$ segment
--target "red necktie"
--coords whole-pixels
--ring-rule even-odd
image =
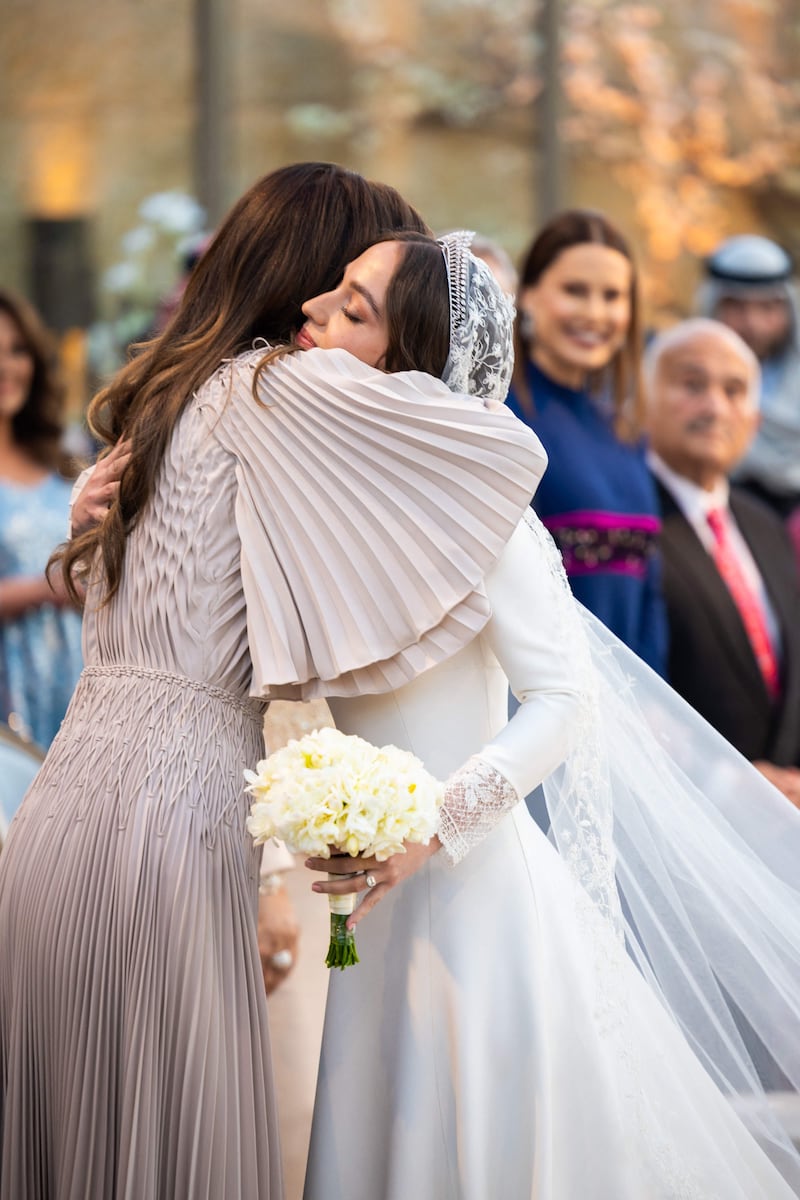
[[[707,520],[715,539],[713,557],[719,573],[729,590],[738,610],[769,693],[773,700],[780,695],[780,680],[778,663],[761,606],[741,567],[731,544],[726,517],[723,509],[708,511]]]

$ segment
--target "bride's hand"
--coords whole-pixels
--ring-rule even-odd
[[[434,836],[428,844],[405,842],[405,853],[397,853],[381,863],[374,858],[354,858],[346,854],[334,855],[330,859],[308,858],[304,864],[309,869],[343,876],[342,880],[329,880],[313,883],[312,891],[331,894],[365,893],[358,907],[347,919],[348,929],[354,929],[360,920],[373,908],[375,904],[395,886],[416,872],[441,846],[438,836]],[[373,886],[368,886],[367,877],[375,881]]]

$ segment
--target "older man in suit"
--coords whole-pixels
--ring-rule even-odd
[[[793,801],[800,806],[800,593],[791,547],[781,522],[765,505],[728,483],[728,474],[748,449],[758,427],[759,366],[754,354],[736,333],[716,321],[700,318],[684,322],[655,338],[648,348],[645,365],[648,399],[649,462],[658,485],[662,508],[663,585],[669,624],[669,679],[677,691]]]

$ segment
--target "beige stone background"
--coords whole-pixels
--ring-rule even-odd
[[[265,4],[262,0],[99,0],[4,0],[0,51],[0,281],[24,291],[30,287],[30,218],[81,218],[88,223],[97,312],[105,316],[114,303],[101,287],[103,272],[120,257],[120,238],[137,223],[138,204],[153,192],[174,189],[197,193],[196,143],[207,131],[198,126],[199,65],[195,32],[199,12],[216,13],[215,48],[224,79],[221,119],[226,133],[220,180],[223,207],[263,172],[299,158],[333,159],[399,186],[436,228],[467,226],[497,238],[516,257],[534,232],[550,164],[542,161],[540,103],[548,58],[540,30],[544,3],[557,7],[563,28],[558,70],[563,92],[559,136],[562,201],[604,208],[628,230],[641,259],[650,318],[660,323],[688,305],[697,275],[697,258],[727,232],[764,231],[800,251],[800,0],[403,0],[306,0],[300,5]]]

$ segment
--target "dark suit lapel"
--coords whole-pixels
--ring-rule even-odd
[[[715,626],[722,642],[727,649],[730,661],[748,688],[761,690],[766,698],[766,686],[740,615],[729,590],[719,573],[711,557],[667,489],[657,480],[664,525],[662,535],[665,551],[669,550],[674,569],[682,571],[695,584],[697,591],[696,600],[712,612]]]

